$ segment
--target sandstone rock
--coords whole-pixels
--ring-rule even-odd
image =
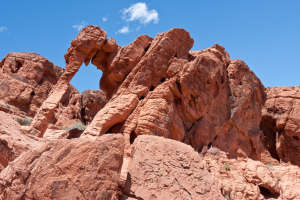
[[[44,144],[46,142],[42,139],[36,138],[30,135],[25,135],[23,134],[19,123],[14,120],[7,114],[1,111],[0,112],[0,167],[0,171],[5,168],[6,168],[9,163],[13,161],[18,157],[24,152],[34,149]]]
[[[69,83],[72,78],[79,69],[83,62],[88,62],[97,52],[102,46],[105,43],[107,34],[100,28],[92,25],[86,27],[82,29],[77,37],[71,42],[71,46],[68,51],[65,55],[66,65],[66,69],[60,77],[57,83],[47,98],[43,103],[38,112],[35,116],[32,123],[30,132],[34,134],[39,137],[42,137],[47,128],[48,124],[48,119],[61,100],[67,89]]]
[[[101,136],[97,141],[82,141],[77,139],[71,140],[62,140],[52,141],[35,150],[30,150],[23,154],[17,159],[9,164],[0,174],[0,199],[6,200],[31,199],[104,199],[108,200],[112,199],[117,200],[117,195],[118,181],[122,164],[124,145],[124,138],[119,134]]]
[[[99,111],[99,110],[103,108],[107,102],[104,92],[96,90],[86,90],[82,92],[82,101],[83,117],[86,124],[88,124],[92,121],[94,117]]]
[[[265,101],[264,86],[244,62],[240,60],[230,60],[228,54],[222,46],[216,45],[205,50],[188,52],[194,41],[184,29],[173,29],[168,32],[157,35],[144,55],[141,52],[141,58],[137,64],[130,67],[119,67],[113,63],[120,60],[125,56],[121,53],[123,48],[117,52],[111,63],[106,66],[98,67],[104,71],[100,83],[100,87],[107,92],[109,101],[102,110],[101,109],[84,132],[81,137],[91,139],[106,133],[118,133],[131,134],[132,139],[138,135],[156,135],[184,142],[193,146],[196,150],[201,151],[203,147],[212,145],[228,152],[231,157],[237,157],[237,152],[239,148],[249,157],[259,160],[263,151],[263,146],[260,139],[259,125],[261,118],[261,110]],[[119,79],[113,79],[118,73],[126,74]],[[124,83],[114,85],[112,79]],[[101,83],[105,83],[106,89],[101,87]],[[133,44],[138,44],[138,38]],[[114,70],[108,72],[110,68]]]
[[[266,89],[267,96],[267,100],[263,109],[262,110],[262,119],[260,127],[263,132],[264,139],[264,143],[266,147],[269,151],[273,158],[275,158],[284,162],[290,162],[299,166],[300,166],[300,128],[299,130],[300,120],[299,114],[300,112],[300,87],[275,87]]]
[[[193,148],[180,142],[155,136],[148,136],[144,135],[137,137],[133,144],[133,148],[131,157],[132,159],[129,169],[128,178],[124,189],[125,195],[139,199],[149,200],[150,199],[203,199],[224,199],[224,197],[219,193],[212,177],[202,163],[198,154]]]

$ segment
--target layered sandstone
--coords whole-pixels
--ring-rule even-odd
[[[300,109],[300,87],[276,87],[272,88],[266,88],[267,100],[264,107],[262,111],[263,118],[262,119],[261,126],[264,136],[264,142],[266,147],[269,151],[273,157],[284,162],[290,162],[299,166],[300,166]]]

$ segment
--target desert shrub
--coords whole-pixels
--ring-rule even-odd
[[[69,131],[73,129],[77,129],[76,128],[80,130],[85,130],[86,126],[81,123],[75,123],[77,124],[72,124],[72,125],[65,129],[65,131]]]
[[[265,165],[271,170],[275,169],[274,168],[272,164],[273,163],[269,163]]]
[[[281,177],[280,176],[276,176],[277,180],[280,181],[281,181]]]
[[[226,170],[229,171],[230,171],[230,165],[226,163],[223,164]]]
[[[5,103],[6,107],[11,110],[12,108],[12,106],[7,103]]]
[[[25,118],[21,119],[23,118],[14,118],[15,122],[16,121],[21,125],[25,126],[29,126],[31,124],[32,118],[31,117],[27,117]]]

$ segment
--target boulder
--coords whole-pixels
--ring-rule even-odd
[[[223,196],[218,191],[217,185],[215,185],[214,180],[202,162],[198,153],[190,146],[180,142],[156,136],[141,135],[137,137],[133,144],[133,147],[131,157],[132,160],[128,172],[127,180],[123,194],[133,198],[146,200],[155,199],[176,199],[189,200],[204,199],[225,200]],[[122,198],[127,199],[124,195]]]
[[[118,200],[117,194],[118,184],[123,158],[124,146],[124,140],[122,134],[117,134],[111,135],[107,134],[99,138],[95,141],[84,141],[76,139],[70,140],[59,140],[47,142],[39,148],[25,152],[6,167],[0,174],[0,199],[8,200],[50,199],[93,199]]]

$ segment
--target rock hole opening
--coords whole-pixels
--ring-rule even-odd
[[[11,70],[12,73],[17,73],[22,66],[22,63],[18,61],[16,61],[16,65],[14,66],[13,67]]]
[[[266,199],[277,199],[279,198],[280,194],[272,194],[267,188],[260,186],[259,185],[260,192],[264,197]]]
[[[177,52],[174,57],[177,58]]]
[[[297,136],[293,136],[292,138],[297,141],[299,141],[299,137]]]
[[[263,116],[260,125],[260,129],[262,132],[263,133],[261,137],[265,148],[267,149],[272,157],[277,160],[280,161],[280,158],[277,152],[276,147],[276,134],[277,130],[276,128],[276,124],[275,120],[271,117],[267,116]]]
[[[151,42],[145,49],[145,53],[148,51],[151,44]]]
[[[152,85],[149,91],[153,91],[155,89]]]
[[[176,84],[178,89],[180,93],[181,95],[182,93],[182,91],[180,83],[179,84],[176,80]]]
[[[166,78],[162,78],[160,82],[162,83],[165,82]]]
[[[134,132],[136,131],[132,131],[130,135],[130,142],[132,145],[134,141],[137,137],[136,133]]]
[[[35,94],[34,90],[31,94],[31,96],[32,98]]]
[[[138,99],[141,100],[142,100],[146,97],[142,96]]]
[[[240,80],[239,85],[242,85],[242,82]]]
[[[210,149],[212,145],[212,143],[211,141],[208,145],[208,149]]]

